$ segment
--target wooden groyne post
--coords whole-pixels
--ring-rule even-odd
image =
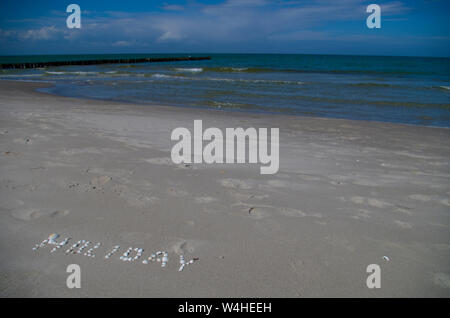
[[[143,63],[164,62],[185,61],[189,61],[210,60],[212,57],[192,57],[173,57],[151,58],[122,59],[114,59],[92,60],[68,61],[41,62],[20,63],[4,64],[0,64],[0,69],[26,69],[35,68],[54,67],[58,66],[79,65],[88,65],[111,64],[128,64]]]

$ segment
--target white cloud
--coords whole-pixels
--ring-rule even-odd
[[[37,29],[32,29],[28,30],[20,35],[23,39],[30,40],[49,40],[54,38],[62,32],[59,30],[54,26],[50,26],[48,27],[44,27]]]
[[[170,5],[166,3],[163,5],[163,9],[165,10],[172,11],[180,11],[184,10],[184,7],[180,5]]]
[[[117,41],[112,44],[112,46],[119,47],[123,47],[132,46],[133,44],[133,42],[121,40],[122,41]]]
[[[183,36],[175,32],[169,31],[167,31],[161,35],[157,40],[157,42],[172,41],[178,41],[184,38],[183,37]]]

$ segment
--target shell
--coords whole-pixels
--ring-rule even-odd
[[[48,239],[49,241],[53,241],[59,237],[59,234],[54,233],[52,234],[48,237]]]

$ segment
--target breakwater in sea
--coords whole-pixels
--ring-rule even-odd
[[[204,57],[193,57],[189,56],[187,57],[172,57],[150,58],[136,58],[114,59],[81,60],[75,61],[59,61],[43,62],[21,63],[16,63],[0,64],[0,69],[25,69],[36,68],[53,67],[62,66],[85,65],[114,64],[128,64],[145,63],[164,62],[187,61],[194,61],[209,60],[212,58],[208,56]]]

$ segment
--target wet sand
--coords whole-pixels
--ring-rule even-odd
[[[450,297],[450,130],[446,129],[371,122],[243,113],[160,106],[137,105],[59,97],[34,91],[45,84],[1,81],[0,86],[0,297],[282,297]],[[209,165],[204,164],[176,165],[171,162],[171,131],[178,126],[192,129],[194,119],[203,119],[203,127],[280,127],[280,169],[276,175],[260,175],[259,164]],[[96,257],[64,253],[78,239],[102,244],[94,252]],[[52,253],[49,246],[32,249],[52,233],[71,238],[68,244]],[[69,264],[78,264],[81,269],[81,289],[68,289],[66,268]],[[381,269],[381,289],[369,289],[366,285],[368,264],[378,264]],[[146,265],[141,262],[156,251],[167,251],[169,260],[165,269],[156,261]],[[118,259],[128,247],[144,249],[142,258],[129,262]],[[179,272],[179,255],[197,260]],[[121,245],[119,251],[108,259],[103,257],[116,245]]]

